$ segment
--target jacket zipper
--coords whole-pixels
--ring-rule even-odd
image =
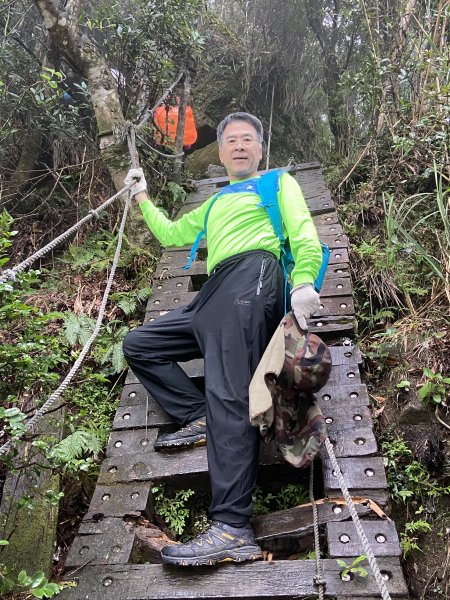
[[[261,264],[261,268],[257,286],[256,295],[260,295],[263,283],[263,281],[266,265],[266,258],[263,258]]]

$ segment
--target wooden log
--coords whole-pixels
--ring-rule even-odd
[[[309,172],[315,171],[319,176],[323,177],[321,173],[320,163],[316,162],[309,162],[305,163],[299,163],[290,167],[286,170],[292,173],[304,172],[302,176],[307,177]],[[194,181],[195,184],[199,189],[204,186],[207,185],[215,184],[219,186],[227,185],[229,182],[229,176],[220,176],[222,177],[206,178],[199,180]],[[266,172],[276,170],[274,169],[267,170],[262,170],[258,171],[258,175],[262,175]]]
[[[350,278],[348,277],[336,278],[325,278],[322,287],[320,291],[320,297],[323,298],[330,296],[350,296],[352,292],[352,287]]]
[[[14,578],[21,570],[25,570],[30,574],[43,570],[47,577],[51,578],[59,508],[58,503],[50,502],[46,495],[52,492],[56,497],[60,490],[60,475],[49,466],[45,453],[32,446],[30,442],[26,442],[21,446],[18,456],[12,459],[16,469],[9,472],[4,483],[0,507],[0,539],[7,539],[10,545],[0,546],[0,562],[7,568],[9,577]],[[40,439],[40,436],[47,436],[60,441],[63,436],[65,410],[61,400],[54,404],[54,411],[42,417],[35,429],[33,439]],[[25,497],[29,498],[28,503],[22,503]],[[32,504],[33,508],[29,509],[27,504]],[[35,466],[27,467],[30,462]]]
[[[342,226],[338,223],[324,224],[319,224],[313,219],[315,223],[316,228],[319,238],[322,239],[329,236],[343,235],[343,230]]]
[[[316,227],[323,227],[333,225],[339,225],[339,221],[337,215],[337,214],[334,210],[333,212],[319,215],[313,217],[313,221]]]
[[[329,405],[325,408],[323,408],[323,412],[329,432],[333,432],[337,435],[350,433],[357,428],[368,429],[372,429],[372,417],[371,412],[368,406],[360,405],[354,405],[348,406],[344,411],[341,407],[334,405]]]
[[[356,556],[364,554],[364,550],[353,521],[334,523],[331,522],[327,523],[327,535],[328,553],[330,557],[343,557]],[[401,556],[401,550],[395,525],[392,521],[370,520],[361,520],[361,524],[373,552],[376,557],[385,556]]]
[[[348,239],[345,234],[341,233],[342,234],[326,235],[320,236],[321,241],[326,244],[330,248],[348,248]]]
[[[238,565],[229,564],[216,567],[179,568],[156,565],[129,565],[87,566],[76,573],[75,579],[78,583],[77,587],[64,589],[60,594],[61,600],[80,600],[85,599],[108,600],[182,600],[200,598],[204,600],[217,600],[221,598],[234,598],[242,600],[290,600],[304,596],[317,596],[317,590],[313,582],[316,570],[315,560],[296,561],[257,562]],[[334,559],[322,560],[327,596],[334,596],[338,595],[342,598],[357,598],[364,600],[379,593],[378,586],[370,571],[366,578],[355,577],[349,581],[342,581],[340,575],[341,569]],[[395,558],[381,558],[378,562],[389,592],[392,598],[407,596],[408,592],[399,561]]]

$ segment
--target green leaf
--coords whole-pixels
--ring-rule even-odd
[[[341,567],[344,568],[348,568],[348,566],[344,560],[340,559],[336,559],[337,564]]]
[[[0,546],[4,546],[9,545],[9,541],[5,539],[0,539]]]
[[[30,586],[32,582],[32,578],[28,576],[25,570],[21,570],[23,571],[20,571],[17,577],[17,580],[20,585],[25,586]]]
[[[31,587],[32,589],[37,588],[42,585],[46,585],[48,582],[43,571],[38,571],[32,576],[31,581]]]
[[[355,566],[361,562],[363,562],[367,558],[365,554],[363,554],[354,559],[354,560],[352,563],[352,567]]]

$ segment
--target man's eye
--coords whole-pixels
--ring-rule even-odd
[[[234,144],[236,143],[236,139],[234,138],[229,138],[226,140],[228,144]]]

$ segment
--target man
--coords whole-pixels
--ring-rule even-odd
[[[161,435],[155,444],[156,449],[197,445],[207,442],[208,463],[212,496],[210,511],[212,526],[189,543],[164,547],[161,554],[164,563],[182,565],[214,564],[223,560],[244,561],[262,557],[248,520],[252,514],[252,492],[255,482],[259,448],[259,431],[249,423],[248,389],[251,378],[272,335],[283,316],[283,274],[278,262],[279,244],[266,210],[258,205],[261,197],[245,190],[220,196],[210,210],[207,226],[209,278],[191,304],[173,311],[129,333],[124,340],[124,350],[128,363],[147,390],[160,404],[180,428],[176,433]],[[306,321],[319,307],[319,296],[313,287],[322,259],[319,240],[300,188],[291,176],[286,173],[280,177],[279,207],[296,263],[293,272],[292,307],[300,325],[306,328]],[[220,159],[227,171],[232,185],[255,177],[262,155],[263,129],[260,120],[246,112],[229,114],[219,125],[217,132]],[[139,203],[146,223],[164,247],[192,244],[203,225],[210,199],[172,223],[149,200],[142,170],[131,169],[125,182],[140,178],[132,190]],[[176,362],[204,357],[205,379],[205,395],[199,391]]]

